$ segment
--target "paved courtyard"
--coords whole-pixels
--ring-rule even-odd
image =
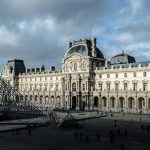
[[[124,150],[150,150],[150,134],[149,127],[150,117],[145,115],[139,115],[127,114],[123,115],[121,114],[115,113],[113,117],[99,118],[89,120],[84,122],[83,128],[75,129],[59,129],[53,125],[42,127],[37,128],[32,130],[30,134],[29,134],[28,130],[20,130],[18,133],[14,132],[0,133],[0,150],[60,150],[58,149],[65,150]]]

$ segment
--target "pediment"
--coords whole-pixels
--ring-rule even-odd
[[[81,59],[82,59],[82,56],[79,54],[75,53],[69,56],[70,57],[65,58],[65,61],[68,60]]]

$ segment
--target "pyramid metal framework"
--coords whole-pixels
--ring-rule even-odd
[[[11,119],[17,119],[32,118],[42,116],[44,115],[43,112],[34,105],[21,94],[18,90],[11,86],[9,82],[5,81],[0,75],[0,113],[7,117]]]

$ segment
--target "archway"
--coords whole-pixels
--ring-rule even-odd
[[[74,81],[72,84],[72,91],[75,92],[76,90],[76,83]]]
[[[94,98],[94,107],[98,107],[98,97],[96,95]]]
[[[128,106],[129,108],[133,108],[133,104],[134,98],[133,97],[129,97],[128,100]]]
[[[54,96],[51,96],[51,104],[54,104]]]
[[[25,104],[27,102],[28,96],[26,94],[25,99]]]
[[[73,96],[72,99],[72,109],[76,109],[76,96]]]
[[[60,96],[57,96],[56,99],[56,104],[59,105],[61,104],[61,100]]]
[[[42,94],[40,97],[40,104],[42,104],[43,98]]]
[[[150,109],[150,97],[148,100],[148,109]]]
[[[45,104],[49,104],[49,97],[47,96],[45,96]]]
[[[85,109],[86,103],[84,100],[83,102],[82,105],[83,103],[82,110],[84,110]]]
[[[119,104],[120,108],[123,108],[124,106],[124,100],[126,100],[122,97],[120,97],[119,100]]]
[[[35,100],[33,101],[37,102],[37,95],[35,95]]]
[[[16,103],[20,102],[19,101],[19,97],[20,96],[16,95]]]
[[[32,95],[30,95],[30,100],[32,103]]]
[[[111,106],[112,108],[115,107],[115,97],[111,97],[110,100]]]
[[[144,104],[144,99],[145,98],[142,97],[138,98],[138,109],[143,109],[143,104],[144,106],[143,102]]]
[[[106,97],[102,97],[102,107],[107,107],[107,98]]]

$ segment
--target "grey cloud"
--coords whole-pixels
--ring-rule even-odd
[[[128,21],[128,17],[132,10],[131,5],[129,8],[129,1],[123,2],[119,0],[52,0],[29,0],[31,1],[23,0],[0,0],[0,26],[5,26],[8,31],[15,33],[17,40],[17,46],[5,45],[0,45],[1,57],[0,66],[2,66],[3,62],[8,60],[6,59],[17,58],[24,59],[27,66],[34,66],[38,65],[45,64],[48,69],[50,65],[56,65],[60,68],[61,60],[64,56],[66,49],[68,41],[83,38],[90,38],[92,34],[92,30],[96,27],[97,28],[103,27],[103,32],[99,35],[97,33],[98,40],[98,44],[107,59],[119,52],[123,49],[132,43],[119,42],[114,40],[117,35],[128,32],[136,36],[132,42],[136,45],[136,39],[137,41],[149,39],[148,30],[149,19],[145,21],[141,19],[142,12],[139,12],[135,15],[130,17],[130,21]],[[51,18],[54,22],[54,29],[48,29],[42,25],[35,25],[35,30],[33,33],[32,28],[33,24],[38,20],[42,24],[45,20]],[[22,22],[26,22],[26,26],[22,28],[18,28],[18,24]],[[123,8],[127,10],[121,14],[120,12]],[[139,20],[139,23],[135,24],[136,21]],[[146,7],[144,2],[143,6]],[[145,15],[146,10],[143,12]],[[132,51],[130,49],[129,53]],[[131,21],[133,18],[133,22]]]

